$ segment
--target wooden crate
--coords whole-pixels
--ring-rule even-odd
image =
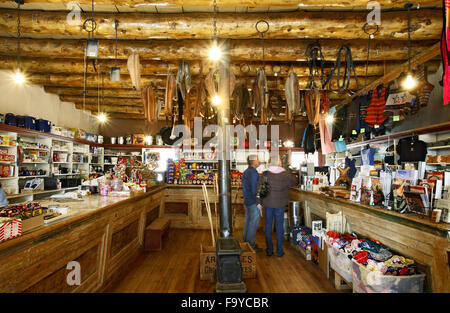
[[[210,246],[206,246],[200,245],[200,280],[213,280],[216,267],[217,260],[216,251],[216,247]],[[256,253],[252,247],[247,243],[240,243],[241,251],[242,251],[240,259],[241,261],[242,275],[243,279],[247,279],[256,278]]]

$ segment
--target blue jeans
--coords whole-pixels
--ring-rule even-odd
[[[276,249],[277,255],[280,256],[284,254],[283,247],[282,248],[283,243],[284,227],[284,208],[269,208],[265,207],[265,230],[266,248],[267,246],[266,252],[269,254],[273,254],[272,229],[273,222],[273,218],[275,217],[276,239],[276,245],[277,243]]]
[[[245,221],[243,233],[243,240],[244,242],[248,242],[251,246],[253,249],[256,246],[255,241],[256,234],[259,222],[260,216],[260,212],[257,206],[257,204],[254,204],[249,206],[245,205],[244,206],[246,215],[245,216]]]

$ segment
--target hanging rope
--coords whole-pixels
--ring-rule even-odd
[[[379,29],[377,24],[375,24],[376,28],[373,32],[369,32],[367,28],[370,24],[366,23],[363,27],[364,32],[368,35],[368,43],[367,54],[366,67],[365,86],[366,88],[367,84],[368,74],[368,70],[370,51],[370,47],[371,39],[373,39],[375,34],[376,33],[377,33]]]
[[[343,44],[338,51],[337,57],[334,68],[331,70],[326,82],[325,81],[324,87],[330,84],[335,72],[336,72],[337,87],[340,92],[349,91],[351,74],[352,70],[355,78],[356,84],[356,88],[359,89],[359,84],[351,53],[351,48]],[[341,58],[344,57],[344,68],[345,66],[344,74],[342,78],[342,84],[340,84],[341,68]]]
[[[320,44],[318,43],[308,45],[305,53],[309,69],[310,75],[310,79],[308,85],[308,89],[316,89],[317,87],[315,81],[318,79],[321,83],[323,89],[326,85],[324,71],[324,65],[325,61]]]

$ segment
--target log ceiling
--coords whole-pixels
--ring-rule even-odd
[[[84,52],[87,34],[82,28],[83,21],[91,16],[91,0],[77,0],[81,9],[80,23],[73,25],[66,22],[69,1],[45,0],[25,0],[21,14],[21,67],[25,72],[29,83],[43,86],[46,92],[59,95],[61,101],[72,102],[80,109],[91,110],[95,115],[102,93],[105,99],[102,105],[112,118],[144,119],[143,107],[139,92],[133,90],[127,67],[127,58],[133,52],[138,53],[141,61],[142,85],[151,84],[157,89],[156,96],[159,102],[164,99],[165,80],[168,73],[176,74],[180,60],[189,60],[193,84],[199,83],[209,71],[212,65],[207,61],[207,53],[213,33],[213,0],[133,0],[95,0],[95,19],[97,23],[95,38],[99,39],[99,58],[88,62],[87,93],[84,102],[82,95],[84,83]],[[380,28],[371,43],[368,71],[366,78],[367,36],[362,29],[368,13],[366,9],[367,0],[296,0],[218,0],[217,31],[219,37],[230,39],[231,70],[239,81],[245,82],[250,89],[257,70],[262,67],[262,42],[255,28],[256,21],[267,20],[271,28],[265,35],[265,67],[269,89],[274,98],[275,107],[284,107],[284,82],[289,71],[293,70],[299,77],[299,87],[306,90],[309,80],[309,72],[305,52],[308,45],[319,41],[325,58],[325,74],[334,66],[337,52],[343,44],[351,47],[358,83],[353,77],[350,82],[350,90],[357,91],[404,63],[408,57],[407,12],[403,7],[407,0],[378,0],[382,8]],[[411,12],[411,40],[412,56],[417,55],[440,40],[442,25],[442,0],[421,0],[419,10],[415,6]],[[17,66],[17,4],[11,1],[0,0],[0,70],[15,70]],[[114,22],[119,20],[118,37],[117,66],[121,67],[121,82],[109,81],[109,71],[115,64],[115,35]],[[339,103],[348,97],[347,93],[337,92],[336,80],[332,79],[330,99],[333,103]],[[437,57],[426,63],[430,72],[436,71],[441,63]],[[104,93],[100,90],[102,82],[101,72],[105,72]]]

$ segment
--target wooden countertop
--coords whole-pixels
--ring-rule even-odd
[[[81,201],[77,201],[65,203],[61,203],[51,200],[40,200],[39,202],[45,207],[52,204],[67,205],[71,209],[76,211],[76,213],[68,217],[52,223],[44,225],[24,233],[19,237],[0,243],[0,251],[7,249],[22,242],[35,239],[41,236],[69,225],[80,222],[109,209],[113,207],[142,199],[150,195],[160,191],[165,188],[164,183],[153,187],[145,193],[140,194],[128,197],[116,197],[102,196],[97,194],[88,196]]]
[[[308,191],[295,187],[292,190],[320,200],[329,201],[338,204],[344,205],[355,209],[362,210],[368,213],[388,220],[394,222],[421,230],[450,239],[450,224],[444,223],[443,222],[437,223],[432,222],[428,217],[421,218],[419,215],[412,213],[401,214],[397,212],[388,210],[380,207],[367,205],[350,201],[342,198],[333,198],[318,192]]]

